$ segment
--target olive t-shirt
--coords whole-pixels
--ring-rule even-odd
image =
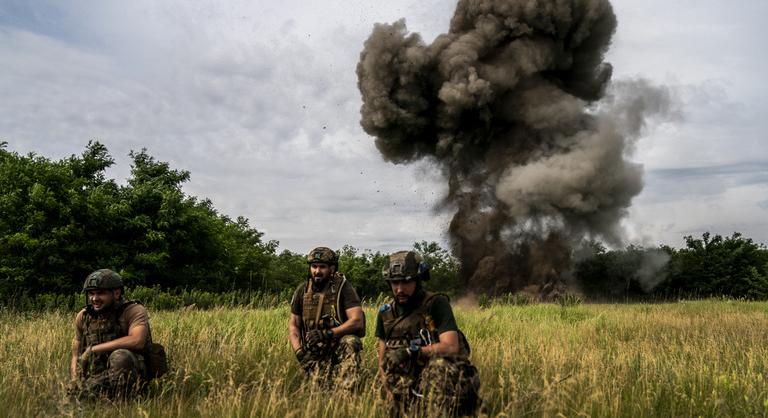
[[[345,320],[346,316],[344,312],[348,309],[361,306],[361,301],[354,288],[349,281],[346,280],[340,291],[339,314],[343,316],[342,320]],[[307,282],[305,281],[297,287],[291,301],[291,313],[302,316],[303,312],[303,300]]]
[[[128,335],[129,331],[133,328],[140,325],[146,326],[148,331],[147,342],[151,341],[151,333],[149,325],[149,317],[146,308],[142,305],[138,303],[133,303],[124,308],[124,309],[118,320],[121,331],[124,335]],[[74,341],[78,343],[82,340],[84,332],[84,322],[85,308],[76,314],[75,323],[76,332]],[[85,349],[85,347],[81,347],[81,351]]]
[[[458,331],[458,327],[455,320],[448,298],[443,295],[437,295],[432,298],[431,304],[427,312],[431,317],[434,322],[436,328],[436,332],[438,336],[443,333],[449,331]],[[387,307],[387,304],[381,308],[377,316],[375,336],[380,339],[385,339],[385,332],[382,317],[382,313],[389,309],[395,309],[395,313],[397,317],[404,315],[410,314],[415,308],[410,309],[395,302],[394,304]]]

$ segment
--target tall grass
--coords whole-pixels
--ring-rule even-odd
[[[455,309],[459,323],[472,345],[472,357],[482,379],[483,413],[492,416],[571,416],[670,417],[768,416],[768,302],[703,301],[652,305],[589,305],[561,306],[550,304],[515,306],[495,304],[486,309]],[[65,401],[68,359],[72,335],[73,315],[56,312],[28,314],[0,312],[0,416],[53,416],[210,417],[290,416],[294,417],[385,416],[385,411],[378,396],[373,333],[375,309],[367,308],[368,329],[363,356],[364,388],[357,394],[328,393],[304,383],[286,339],[288,306],[270,309],[230,308],[151,312],[153,337],[166,345],[175,371],[155,383],[147,395],[122,403],[78,403]]]
[[[283,304],[291,298],[293,289],[286,289],[280,292],[273,292],[258,290],[235,290],[227,292],[211,292],[194,289],[178,289],[164,290],[157,286],[153,287],[138,286],[127,289],[126,298],[133,300],[138,300],[150,310],[170,310],[191,307],[198,309],[229,308],[239,307],[258,308],[272,308]],[[0,309],[18,312],[45,311],[72,311],[82,308],[85,304],[86,300],[83,292],[68,294],[47,293],[32,295],[22,292],[10,296],[6,299],[0,299]]]

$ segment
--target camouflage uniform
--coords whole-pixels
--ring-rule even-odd
[[[119,349],[109,353],[92,354],[78,360],[78,378],[75,391],[78,396],[85,398],[103,396],[112,397],[116,396],[123,397],[131,391],[137,388],[140,380],[147,380],[147,370],[144,353],[138,353],[125,349]],[[105,314],[96,314],[86,309],[83,314],[84,326],[79,355],[83,353],[86,347],[95,345],[116,339],[128,334],[121,326],[119,320],[127,307],[138,302],[134,301],[121,301],[118,305]]]
[[[148,368],[145,353],[151,346],[151,333],[145,308],[138,301],[128,301],[121,299],[113,301],[114,305],[98,312],[88,305],[78,313],[76,320],[76,341],[79,347],[76,368],[76,379],[70,393],[78,398],[112,397],[124,397],[149,378]],[[138,324],[147,326],[147,340],[143,352],[135,352],[125,349],[118,349],[108,353],[93,353],[83,356],[87,348],[126,336],[132,324]],[[121,276],[110,269],[101,269],[89,274],[82,289],[87,295],[88,291],[123,289],[123,284]]]
[[[342,274],[337,273],[327,281],[322,289],[315,291],[310,281],[304,291],[302,307],[302,340],[307,353],[302,360],[302,366],[306,372],[316,379],[323,382],[330,382],[337,379],[343,388],[352,389],[359,380],[360,351],[362,350],[362,342],[358,335],[346,335],[323,345],[311,346],[306,346],[306,334],[314,329],[327,330],[343,323],[341,313],[338,308],[340,304],[341,290],[346,281]]]
[[[349,300],[344,300],[344,297],[358,299],[354,290],[341,273],[336,272],[322,284],[322,288],[316,288],[310,279],[298,289],[293,298],[301,297],[301,335],[303,355],[299,360],[304,371],[316,382],[326,385],[335,385],[346,390],[353,390],[360,381],[360,353],[363,346],[360,338],[364,335],[364,330],[358,335],[346,335],[319,344],[311,345],[307,343],[307,334],[314,330],[328,331],[346,321],[346,315],[343,308],[349,308]],[[307,257],[308,263],[321,262],[336,265],[337,261],[334,251],[324,247],[317,247]]]
[[[431,342],[439,342],[439,337],[435,331],[435,325],[429,314],[429,306],[437,296],[443,295],[427,292],[420,307],[405,316],[397,317],[391,304],[384,305],[379,314],[384,327],[385,337],[384,369],[387,388],[394,396],[395,403],[391,406],[396,413],[405,413],[409,408],[414,407],[426,409],[425,413],[472,414],[480,402],[478,395],[480,383],[476,368],[469,361],[469,345],[462,332],[458,331],[461,352],[455,356],[431,356],[425,360],[411,359],[403,363],[403,353],[413,341],[421,345]]]
[[[472,414],[479,405],[479,377],[476,369],[469,361],[470,347],[464,335],[456,326],[447,296],[439,293],[424,292],[419,285],[412,299],[415,305],[398,313],[398,306],[394,300],[382,306],[377,317],[377,336],[385,344],[382,368],[384,373],[386,389],[392,393],[394,402],[389,405],[391,416],[409,413],[417,415]],[[402,251],[389,256],[383,270],[385,281],[423,281],[429,279],[429,267],[418,254],[412,251]],[[426,359],[417,355],[418,347],[439,342],[439,334],[448,330],[457,331],[460,350],[456,356],[430,356]]]

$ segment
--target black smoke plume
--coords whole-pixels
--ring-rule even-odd
[[[621,241],[620,223],[633,199],[642,189],[642,167],[625,159],[648,113],[668,111],[668,93],[637,80],[617,85],[617,95],[606,94],[613,67],[603,60],[616,26],[616,18],[608,0],[463,0],[459,2],[448,31],[426,46],[418,34],[407,32],[403,19],[392,24],[377,24],[363,48],[357,70],[363,101],[361,125],[376,138],[376,145],[385,159],[394,163],[406,163],[430,157],[441,168],[450,187],[441,208],[455,210],[449,232],[457,256],[461,259],[464,284],[479,292],[496,293],[519,290],[532,285],[540,292],[550,292],[569,279],[571,246],[583,239],[601,239],[614,244]]]

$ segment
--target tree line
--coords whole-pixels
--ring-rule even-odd
[[[594,298],[640,298],[649,296],[656,299],[714,297],[720,296],[751,299],[768,299],[768,249],[762,244],[757,243],[737,232],[725,237],[704,232],[701,238],[685,236],[685,248],[677,249],[664,245],[654,248],[631,246],[624,249],[608,251],[599,244],[593,244],[592,254],[576,263],[574,275],[583,288],[585,294]]]
[[[7,143],[0,143],[0,303],[25,295],[54,294],[75,294],[81,289],[83,279],[90,271],[107,267],[121,272],[128,288],[158,288],[179,293],[195,291],[216,294],[245,290],[261,294],[286,294],[307,277],[304,254],[278,249],[278,241],[267,239],[243,217],[233,219],[218,212],[210,201],[185,194],[181,186],[191,178],[188,171],[174,169],[144,151],[131,152],[131,173],[125,184],[118,184],[104,172],[115,163],[103,144],[91,141],[81,154],[55,161],[32,153],[23,155],[7,150]],[[678,295],[712,296],[717,295],[760,299],[768,297],[768,252],[764,246],[736,233],[727,238],[706,233],[701,238],[685,237],[686,247],[678,250],[667,246],[648,248],[632,246],[618,250],[608,250],[598,243],[588,243],[581,253],[574,254],[573,280],[577,290],[592,298],[620,298],[646,296],[674,297]],[[387,289],[379,274],[386,254],[345,246],[339,249],[341,269],[363,297],[374,298]],[[413,245],[432,266],[432,279],[426,284],[431,290],[459,293],[458,260],[435,242],[418,242]]]
[[[33,153],[23,155],[7,150],[7,143],[0,143],[0,300],[7,300],[23,294],[60,293],[68,294],[79,290],[86,275],[93,270],[106,267],[121,272],[127,287],[160,287],[164,289],[193,289],[209,292],[230,292],[236,289],[278,293],[291,289],[305,279],[308,271],[304,255],[286,250],[278,252],[278,241],[268,240],[243,217],[233,219],[218,212],[210,201],[185,194],[181,186],[191,178],[188,171],[172,169],[167,162],[158,161],[144,150],[130,153],[131,171],[126,184],[120,185],[104,173],[115,161],[100,142],[89,142],[82,154],[55,161]],[[340,265],[362,295],[375,297],[383,288],[380,271],[385,255],[378,252],[364,251],[346,246],[340,249]],[[455,285],[456,264],[454,259],[435,242],[414,244],[432,263],[438,280],[446,289]]]

